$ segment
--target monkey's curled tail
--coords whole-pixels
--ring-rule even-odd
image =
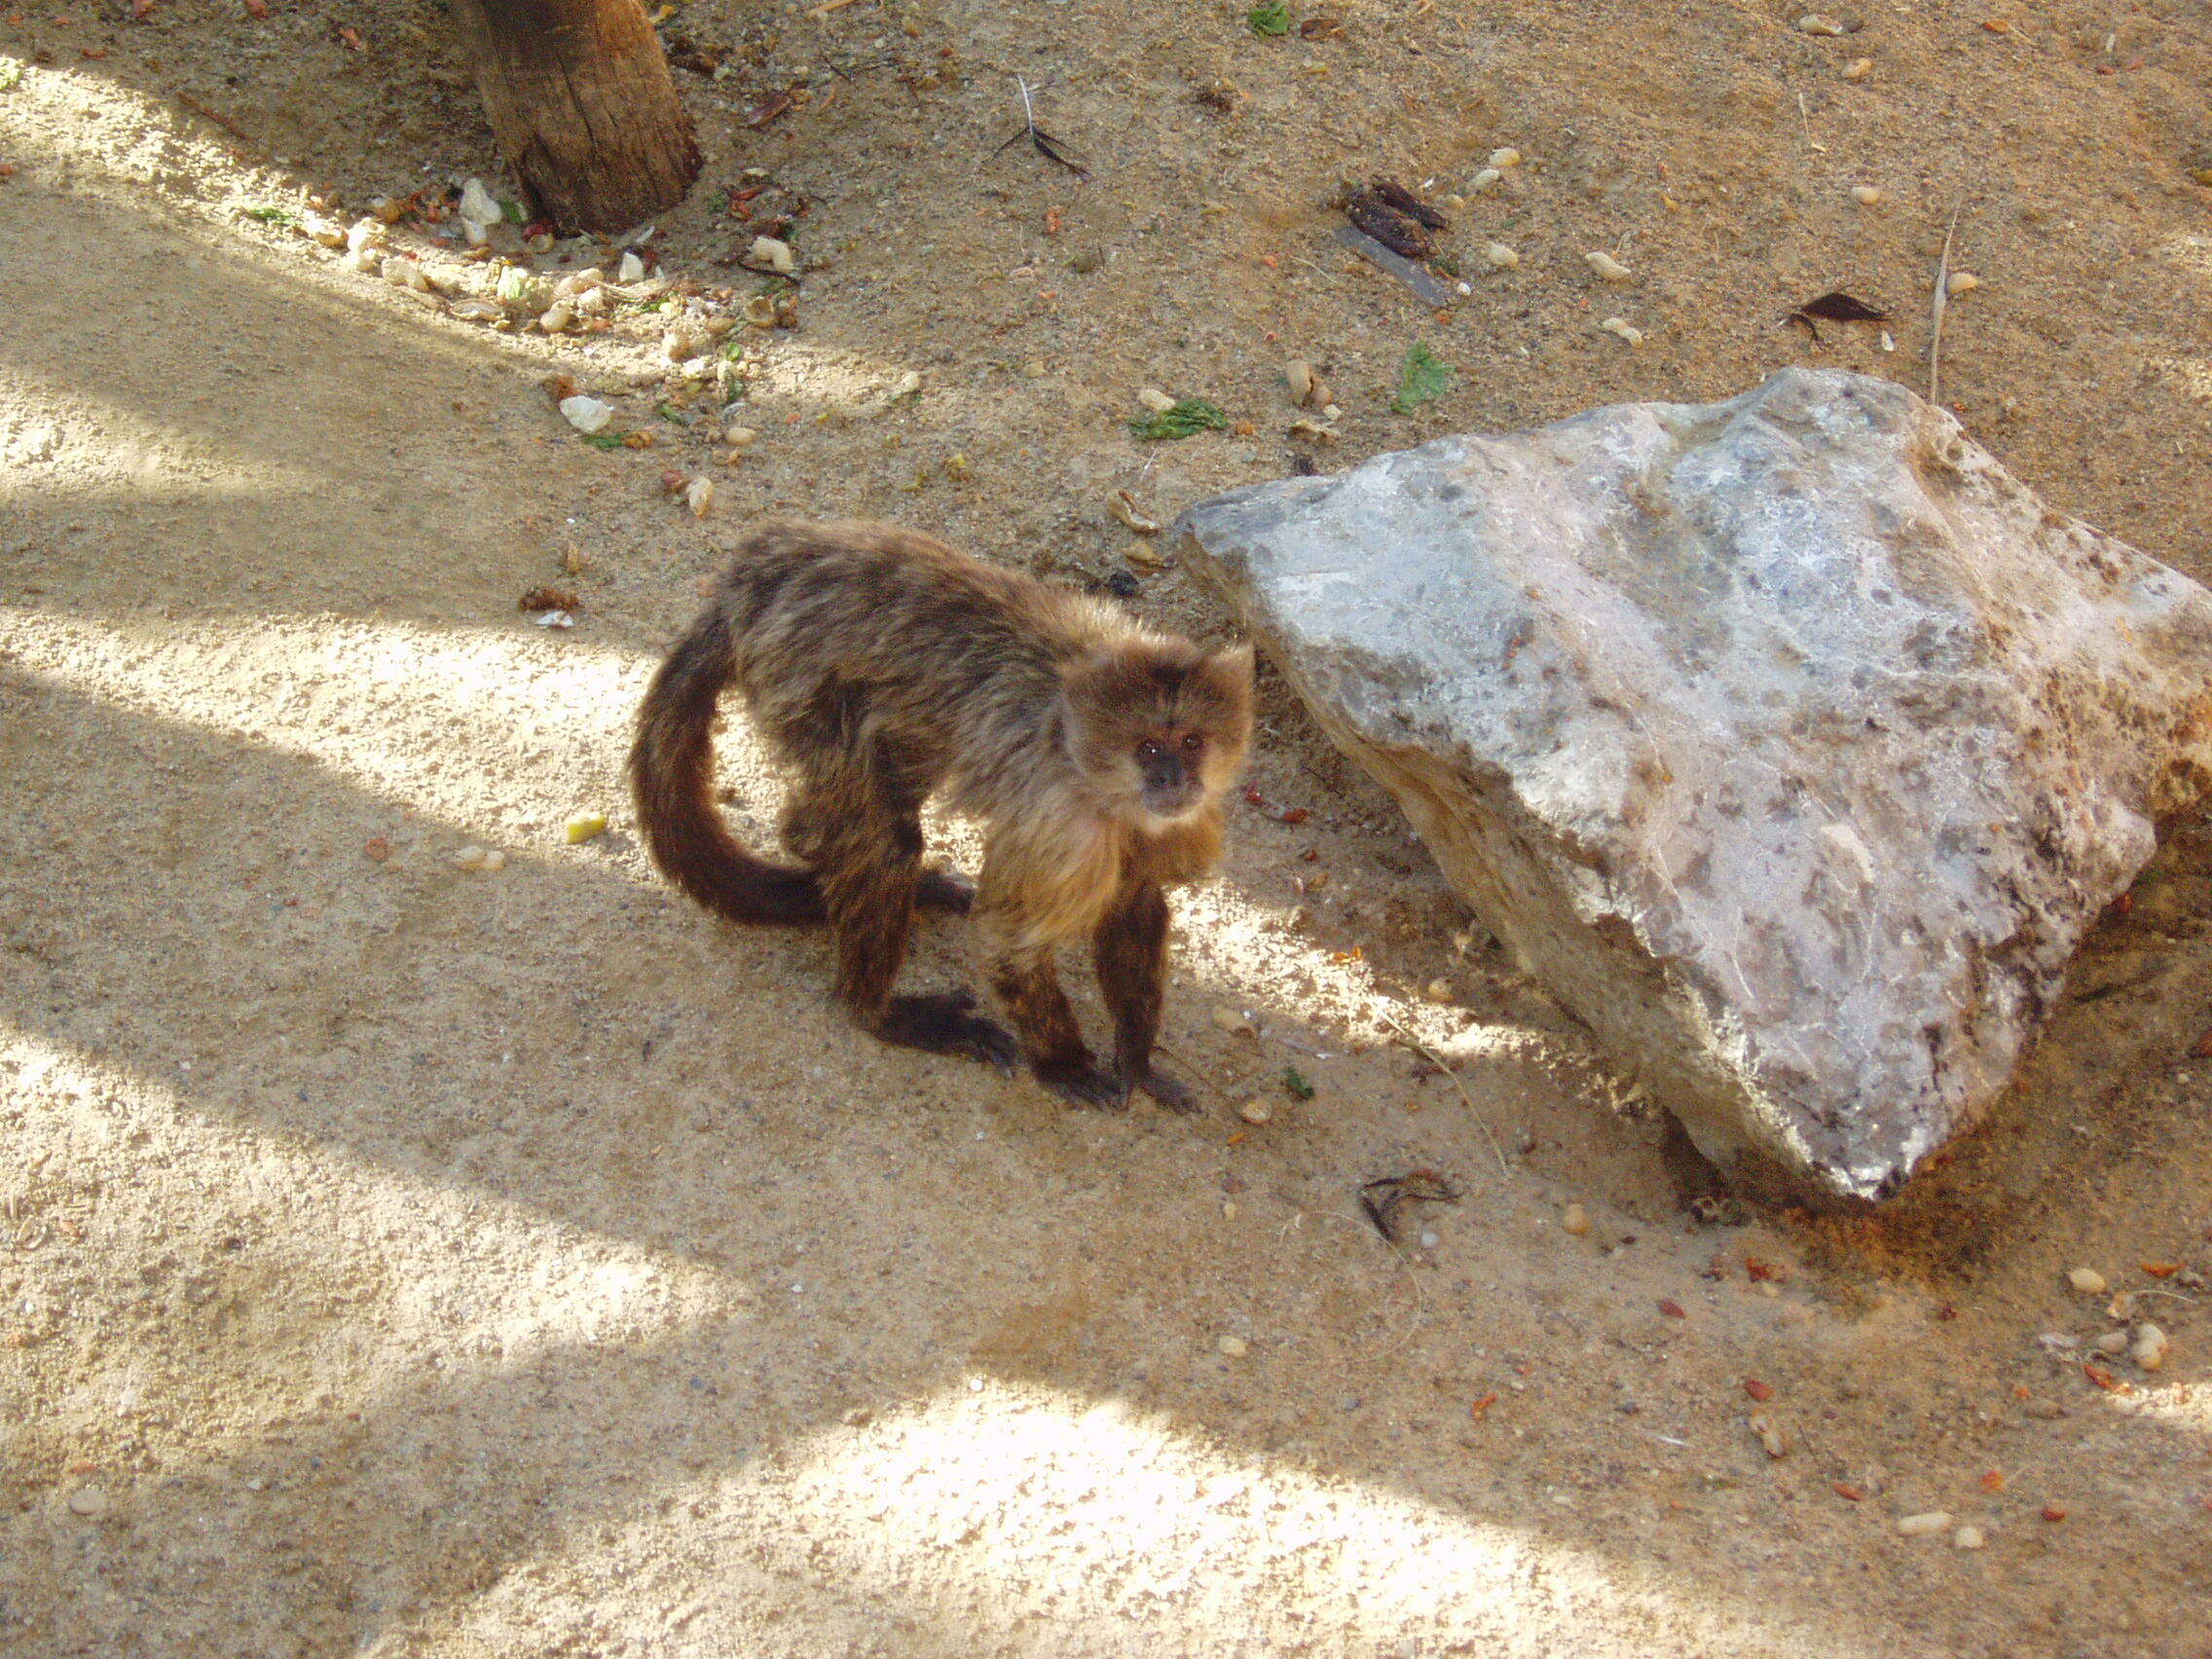
[[[654,677],[642,706],[629,766],[641,829],[652,861],[676,886],[714,913],[741,923],[788,923],[820,920],[825,912],[818,885],[810,871],[770,864],[744,847],[729,832],[714,800],[713,726],[719,695],[736,675],[736,655],[727,619],[718,608],[709,610],[674,647]]]

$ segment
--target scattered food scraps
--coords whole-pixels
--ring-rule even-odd
[[[536,587],[524,594],[518,602],[518,609],[525,611],[539,611],[554,609],[572,611],[580,608],[580,599],[571,590],[548,584]]]

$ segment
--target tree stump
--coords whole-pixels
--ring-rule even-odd
[[[630,228],[680,203],[703,165],[689,118],[676,92],[662,51],[640,0],[451,0],[451,10],[496,136],[539,214],[564,229],[611,234]]]

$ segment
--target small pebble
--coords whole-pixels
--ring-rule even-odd
[[[428,293],[432,286],[417,262],[392,254],[382,261],[380,269],[384,279],[392,285],[418,292]]]
[[[1954,1517],[1946,1512],[1933,1511],[1906,1516],[1897,1522],[1897,1530],[1904,1535],[1913,1536],[1931,1535],[1950,1529]]]
[[[1862,57],[1854,60],[1843,72],[1844,78],[1853,82],[1864,80],[1871,74],[1873,67],[1873,59]]]
[[[1881,204],[1885,199],[1882,191],[1876,187],[1865,185],[1853,186],[1851,194],[1856,203],[1863,206],[1871,207]]]
[[[1946,282],[1946,291],[1953,298],[1974,290],[1981,285],[1979,277],[1970,273],[1960,272],[1949,276]]]
[[[1231,1335],[1220,1337],[1216,1345],[1219,1352],[1227,1357],[1237,1358],[1245,1356],[1249,1350],[1249,1346],[1245,1339]]]
[[[1616,316],[1604,319],[1599,326],[1604,331],[1615,336],[1632,348],[1640,348],[1644,338],[1641,331],[1622,318]]]
[[[1423,1249],[1436,1249],[1440,1243],[1440,1235],[1433,1231],[1423,1231],[1419,1236],[1419,1242]]]
[[[2095,1347],[2104,1353],[2116,1355],[2127,1350],[2130,1345],[2130,1336],[2125,1330],[2114,1330],[2104,1333],[2095,1340]]]
[[[2147,1371],[2162,1370],[2168,1349],[2168,1340],[2161,1328],[2153,1323],[2146,1322],[2138,1327],[2130,1355],[2138,1366]]]
[[[758,435],[756,429],[743,425],[733,424],[724,429],[722,436],[723,442],[734,450],[741,451],[749,449],[756,440]]]
[[[687,483],[684,493],[685,503],[695,518],[705,518],[711,509],[716,488],[713,480],[703,477],[695,477]]]
[[[1520,166],[1524,159],[1522,153],[1516,148],[1508,146],[1498,148],[1493,151],[1488,159],[1490,166],[1498,169],[1508,169]]]
[[[1960,1526],[1953,1534],[1953,1541],[1956,1547],[1962,1550],[1978,1550],[1984,1547],[1986,1540],[1981,1529],[1971,1524]]]
[[[1245,1101],[1238,1109],[1238,1115],[1245,1123],[1256,1125],[1265,1125],[1272,1121],[1272,1109],[1269,1103],[1257,1096]]]
[[[490,193],[480,178],[472,177],[465,181],[457,208],[462,219],[486,226],[498,222],[504,217],[498,203]]]
[[[566,844],[575,845],[590,841],[607,830],[609,821],[603,813],[584,813],[569,817],[564,828]]]
[[[1604,251],[1590,251],[1585,254],[1585,261],[1602,279],[1613,283],[1623,283],[1633,280],[1633,272]]]
[[[2075,1291],[2086,1295],[2101,1295],[2109,1288],[2107,1279],[2095,1270],[2083,1267],[2073,1270],[2068,1276],[2070,1284]]]
[[[85,1486],[72,1493],[67,1499],[67,1506],[73,1514],[87,1518],[96,1518],[106,1512],[108,1500],[104,1493],[98,1487]]]
[[[1158,388],[1149,387],[1139,389],[1136,400],[1148,411],[1154,414],[1163,414],[1175,407],[1176,400]]]
[[[597,433],[607,426],[614,412],[612,405],[592,397],[579,394],[562,399],[558,407],[563,417],[578,431],[587,434]]]
[[[1502,180],[1502,170],[1493,166],[1488,166],[1479,170],[1471,179],[1469,188],[1471,194],[1479,195],[1487,194],[1495,189]]]
[[[453,857],[453,862],[457,867],[466,870],[478,870],[484,868],[489,856],[486,849],[473,844],[468,844],[460,849]]]
[[[1431,980],[1425,988],[1425,995],[1429,1001],[1439,1004],[1453,1004],[1456,999],[1456,989],[1450,980],[1440,977]]]
[[[617,269],[617,280],[626,285],[642,281],[645,275],[645,267],[643,258],[634,251],[624,251]]]
[[[1504,243],[1493,241],[1484,248],[1484,259],[1494,269],[1517,269],[1520,263],[1520,256],[1516,250]]]
[[[1840,22],[1823,15],[1807,15],[1798,19],[1796,26],[1799,31],[1810,35],[1825,37],[1840,37],[1847,32]]]
[[[1592,1226],[1584,1206],[1577,1202],[1567,1205],[1562,1221],[1562,1227],[1569,1235],[1579,1237],[1589,1235]]]

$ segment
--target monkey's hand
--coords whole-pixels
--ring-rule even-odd
[[[1189,1114],[1197,1111],[1198,1103],[1195,1091],[1189,1087],[1147,1066],[1127,1076],[1127,1087],[1148,1094],[1161,1107],[1179,1114]]]
[[[1126,1106],[1128,1088],[1117,1074],[1100,1070],[1086,1060],[1037,1064],[1033,1069],[1039,1082],[1075,1105],[1087,1108],[1119,1110]]]
[[[894,1045],[968,1058],[1012,1071],[1020,1050],[1011,1034],[994,1021],[970,1013],[975,1001],[974,993],[964,990],[947,993],[893,997],[875,1029],[876,1036]]]

